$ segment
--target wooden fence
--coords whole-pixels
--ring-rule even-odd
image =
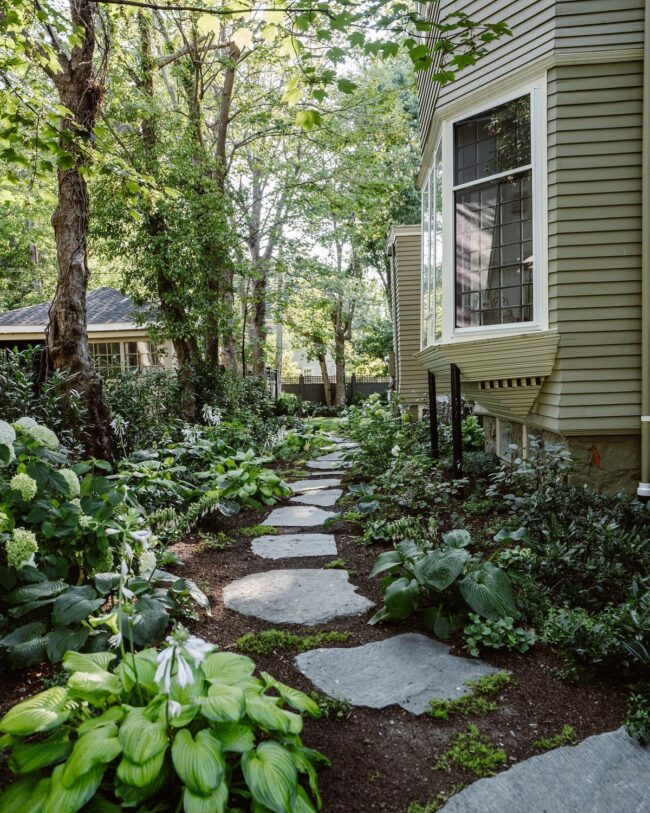
[[[295,377],[287,377],[282,380],[282,391],[295,394],[307,401],[322,404],[326,403],[323,380],[321,376],[302,375]],[[382,393],[389,390],[391,382],[391,376],[382,376],[360,375],[353,374],[345,381],[346,395],[346,403],[351,404],[356,396],[365,396],[375,393]],[[331,376],[330,385],[333,404],[335,400],[336,376]]]

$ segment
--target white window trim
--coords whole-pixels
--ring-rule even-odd
[[[425,256],[427,259],[430,279],[433,283],[435,291],[435,270],[431,271],[431,266],[433,251],[433,230],[432,232],[435,192],[435,178],[438,152],[442,147],[443,136],[439,134],[434,142],[435,146],[433,153],[433,162],[426,175],[421,192],[421,252],[422,250],[420,281],[420,347],[422,351],[427,347],[441,342],[441,338],[436,339],[437,325],[437,313],[435,303],[435,292],[433,298],[434,302],[433,339],[427,343],[424,338],[429,336],[427,321],[431,319],[431,313],[425,320],[424,307],[424,278]],[[424,201],[426,188],[428,187],[428,235],[424,227],[425,209]],[[443,222],[443,276],[445,251],[444,240],[444,219]],[[444,174],[443,176],[443,219],[444,215]],[[444,148],[442,153],[443,173],[444,171]],[[425,240],[428,236],[428,246]]]
[[[505,94],[486,94],[482,96],[480,105],[475,103],[462,110],[457,110],[452,118],[442,120],[443,164],[443,246],[443,295],[442,337],[433,343],[440,344],[548,330],[548,227],[547,128],[546,72],[536,80],[511,89]],[[533,301],[534,317],[533,322],[459,328],[455,326],[455,230],[453,182],[454,159],[453,142],[453,128],[455,123],[527,94],[531,96],[531,165],[533,173]]]

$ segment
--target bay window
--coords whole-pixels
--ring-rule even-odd
[[[453,125],[453,202],[455,245],[455,328],[464,328],[532,322],[534,318],[533,301],[533,165],[531,151],[531,107],[529,94],[457,122]]]

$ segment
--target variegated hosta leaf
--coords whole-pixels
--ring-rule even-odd
[[[137,788],[145,788],[153,784],[163,768],[168,743],[165,748],[144,762],[137,763],[130,760],[125,755],[117,766],[117,777],[123,782],[130,786]]]
[[[239,687],[215,682],[210,686],[207,697],[201,698],[200,702],[201,712],[207,719],[219,722],[238,722],[244,714],[244,693]]]
[[[139,765],[150,759],[164,749],[168,743],[166,728],[162,722],[151,722],[145,715],[143,709],[131,709],[119,729],[119,739],[126,757],[131,761]]]
[[[0,721],[0,731],[17,736],[24,736],[51,730],[62,724],[68,717],[70,713],[70,704],[68,692],[64,687],[53,687],[37,694],[13,707]]]
[[[85,773],[70,787],[66,787],[63,782],[64,765],[58,765],[52,773],[50,789],[40,813],[76,813],[94,796],[102,780],[105,769],[104,765],[98,766]]]
[[[67,730],[63,729],[57,731],[46,739],[39,742],[17,742],[12,748],[9,764],[12,771],[18,774],[25,774],[34,772],[48,766],[64,761],[72,750],[72,744],[69,739]]]
[[[317,703],[304,693],[286,685],[275,679],[268,673],[262,671],[261,675],[267,686],[275,689],[286,703],[298,711],[309,714],[313,718],[317,719],[321,716],[321,712]]]
[[[255,751],[246,752],[242,758],[242,768],[245,780],[256,801],[264,805],[275,813],[285,813],[293,810],[297,795],[297,770],[291,754],[282,746],[275,742],[267,741],[260,744]]]
[[[202,664],[202,672],[208,680],[212,680],[229,685],[239,685],[253,674],[256,665],[250,658],[232,653],[217,652],[208,656]]]
[[[189,788],[185,788],[183,792],[183,809],[184,813],[224,813],[229,795],[229,789],[224,781],[213,793],[208,796],[203,796],[193,793]]]
[[[254,734],[250,727],[246,725],[239,725],[235,723],[224,723],[213,727],[213,734],[219,741],[224,752],[243,753],[254,748],[255,743]]]
[[[299,734],[302,730],[303,722],[301,717],[286,711],[278,707],[279,699],[266,696],[252,691],[245,692],[246,712],[253,722],[265,729],[271,731],[279,731],[283,733],[292,733]]]
[[[75,744],[72,753],[66,762],[62,776],[62,782],[65,787],[70,788],[78,781],[80,777],[97,766],[106,765],[118,757],[123,750],[117,736],[118,730],[115,723],[99,727],[80,737]]]
[[[49,794],[51,783],[50,778],[35,781],[34,777],[26,777],[11,784],[0,796],[0,809],[4,813],[26,813],[26,811],[40,811],[44,802]]]
[[[209,796],[217,789],[224,779],[226,766],[219,742],[208,730],[199,731],[195,740],[187,729],[183,729],[176,735],[172,748],[172,760],[176,771],[182,782],[194,794],[201,796]]]
[[[65,670],[71,673],[80,672],[89,673],[103,673],[107,670],[109,665],[115,660],[116,654],[108,652],[86,653],[84,654],[72,651],[70,651],[65,654],[62,665]]]

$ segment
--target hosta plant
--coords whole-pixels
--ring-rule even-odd
[[[210,471],[199,476],[206,480],[212,480],[210,488],[219,492],[223,499],[235,501],[241,505],[258,509],[263,507],[273,505],[281,499],[291,494],[291,489],[275,472],[264,467],[264,464],[270,462],[270,458],[256,456],[252,449],[223,459],[212,466]]]
[[[472,541],[469,532],[462,529],[456,529],[442,535],[442,546],[436,548],[406,539],[396,545],[394,550],[379,555],[370,576],[383,575],[384,607],[370,619],[371,625],[386,619],[404,619],[423,609],[425,620],[438,636],[445,638],[466,619],[468,608],[486,619],[495,620],[508,617],[517,618],[519,614],[507,573],[490,562],[480,561],[466,549]]]
[[[159,652],[149,649],[128,657],[112,670],[114,654],[105,652],[82,655],[69,651],[63,663],[69,675],[66,685],[48,689],[13,707],[0,722],[1,744],[8,756],[8,765],[17,777],[0,798],[2,813],[75,813],[80,810],[101,812],[127,809],[155,813],[244,813],[309,813],[321,807],[315,765],[327,759],[302,744],[303,712],[316,718],[321,713],[312,699],[263,673],[256,677],[254,662],[245,656],[214,651],[214,647],[180,629],[167,639],[168,645]]]

